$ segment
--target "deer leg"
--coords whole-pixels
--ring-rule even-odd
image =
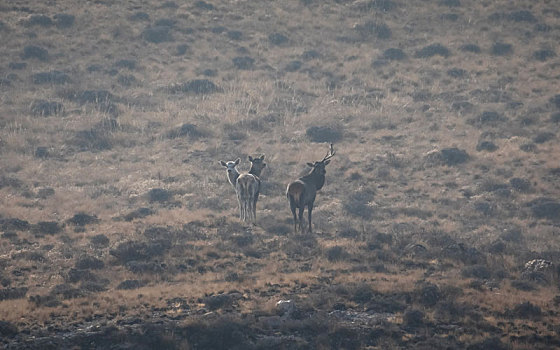
[[[296,207],[294,199],[290,195],[289,199],[290,203],[290,208],[293,215],[294,225],[294,232],[297,233],[297,222]]]
[[[302,205],[299,209],[299,222],[300,232],[302,233],[304,232],[303,227],[304,226],[303,219],[304,205]]]
[[[312,213],[313,207],[310,203],[310,205],[308,205],[308,213],[309,229],[309,233],[312,233]]]

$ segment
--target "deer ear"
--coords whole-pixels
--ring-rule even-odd
[[[240,158],[237,158],[235,161],[235,165],[238,165],[240,162]]]
[[[253,162],[254,158],[253,160],[252,156],[249,155],[248,158],[249,161],[252,162]]]
[[[330,160],[326,160],[325,162],[324,160],[324,164],[325,166],[329,164],[330,162]]]
[[[306,164],[310,167],[314,167],[314,164],[309,162]]]
[[[227,167],[227,164],[222,160],[219,161],[222,166]]]
[[[264,160],[265,156],[264,153],[260,158],[261,161]]]

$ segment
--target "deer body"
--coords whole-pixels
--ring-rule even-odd
[[[299,178],[288,185],[286,193],[294,219],[294,231],[297,232],[299,227],[300,231],[303,231],[303,213],[306,206],[308,210],[309,233],[312,233],[312,212],[317,192],[324,186],[326,170],[325,167],[330,163],[330,159],[334,154],[333,148],[331,143],[330,151],[322,161],[308,164],[313,169],[309,174]],[[298,213],[296,213],[296,209],[298,209]]]
[[[238,200],[240,213],[240,219],[246,222],[251,221],[256,223],[256,205],[260,192],[260,188],[261,182],[259,176],[266,165],[264,162],[264,155],[258,158],[253,158],[249,155],[249,160],[251,163],[251,168],[249,173],[240,174],[235,168],[236,165],[240,163],[238,158],[235,162],[227,162],[219,161],[222,165],[228,168],[228,179],[234,188],[236,192]]]

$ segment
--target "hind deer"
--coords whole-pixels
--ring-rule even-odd
[[[294,230],[297,234],[298,220],[301,233],[303,230],[303,214],[305,206],[308,210],[309,232],[312,233],[312,212],[317,191],[323,187],[325,180],[326,169],[325,168],[330,162],[330,158],[335,154],[332,143],[330,145],[330,149],[326,156],[320,161],[306,164],[312,168],[310,173],[290,183],[287,188],[286,194],[289,201],[294,220]],[[299,218],[296,214],[296,209],[299,209]]]
[[[251,168],[248,173],[240,174],[235,167],[239,164],[240,159],[226,162],[220,161],[221,166],[227,167],[228,179],[234,188],[236,192],[238,200],[241,220],[246,222],[251,221],[254,223],[256,222],[256,205],[260,192],[260,188],[261,182],[259,177],[266,164],[264,161],[264,155],[260,156],[262,157],[254,158],[250,156],[248,158],[251,163]]]

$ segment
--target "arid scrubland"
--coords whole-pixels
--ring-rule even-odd
[[[557,50],[560,39],[560,5],[555,1],[382,0],[198,1],[113,0],[40,2],[19,0],[0,3],[0,343],[8,349],[110,348],[233,349],[547,349],[560,347],[560,149],[558,138],[560,119],[560,61]],[[295,234],[285,190],[288,182],[309,171],[305,163],[322,160],[331,142],[337,151],[327,168],[326,185],[318,192],[313,213],[313,234]],[[236,196],[219,161],[241,158],[240,171],[249,171],[247,156],[267,155],[255,226],[239,221]]]

